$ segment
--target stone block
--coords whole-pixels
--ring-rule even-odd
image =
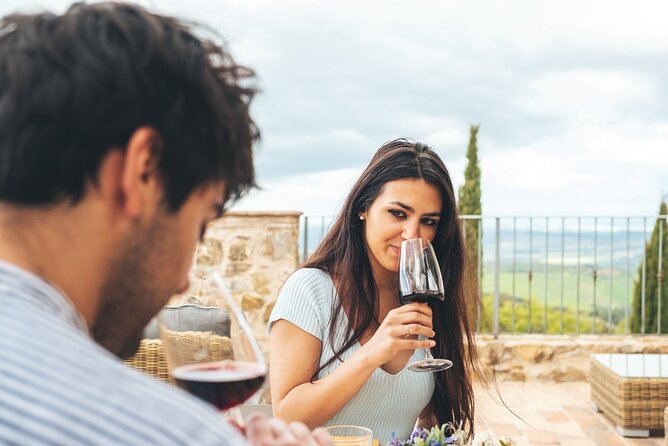
[[[268,323],[272,312],[275,305],[275,302],[270,302],[266,304],[266,305],[263,312],[263,317],[262,319],[265,325]]]
[[[264,299],[259,296],[251,294],[243,294],[241,301],[241,305],[243,312],[260,309],[264,304]]]
[[[228,260],[232,262],[241,262],[247,260],[248,258],[247,252],[245,244],[236,244],[231,246],[228,255]]]
[[[246,263],[237,262],[233,263],[229,263],[225,270],[225,275],[228,276],[238,275],[246,272],[251,269],[251,263]]]
[[[251,274],[251,281],[253,289],[256,293],[261,294],[270,294],[270,291],[268,287],[270,283],[269,278],[264,273],[260,272],[256,272]]]
[[[213,266],[221,264],[224,256],[223,245],[222,240],[210,238],[207,238],[198,248],[196,255],[197,255],[196,262],[199,265],[204,265]]]

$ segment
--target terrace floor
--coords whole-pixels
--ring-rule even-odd
[[[550,445],[584,446],[599,445],[620,446],[624,445],[637,446],[661,446],[665,445],[663,435],[642,439],[623,438],[616,432],[614,424],[602,414],[594,411],[590,399],[590,385],[584,382],[559,383],[549,382],[520,382],[506,381],[501,382],[487,390],[477,383],[475,387],[476,409],[476,432],[489,431],[496,436],[504,435],[512,437],[518,446],[539,445],[543,446]],[[500,401],[499,394],[503,399],[508,409]]]

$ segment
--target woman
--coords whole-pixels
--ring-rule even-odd
[[[400,139],[385,144],[377,152],[354,186],[334,224],[308,261],[285,282],[269,321],[271,362],[270,375],[274,414],[282,419],[302,421],[311,427],[320,425],[353,424],[370,428],[383,444],[395,433],[398,438],[409,436],[417,420],[419,426],[428,427],[449,421],[462,422],[473,431],[474,407],[471,378],[476,358],[474,338],[468,322],[464,288],[465,252],[452,183],[443,161],[429,146]],[[442,271],[446,300],[433,308],[421,302],[400,306],[398,287],[399,249],[402,241],[418,237],[432,241]],[[431,348],[435,357],[448,358],[455,364],[448,370],[436,373],[415,373],[406,369],[407,364],[423,357],[424,348]]]

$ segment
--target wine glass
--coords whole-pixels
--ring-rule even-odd
[[[335,426],[329,426],[324,429],[329,433],[333,446],[372,446],[373,442],[373,435],[371,430],[365,427],[350,425],[337,425]]]
[[[399,281],[400,301],[402,305],[414,302],[428,303],[433,307],[439,305],[445,299],[443,282],[438,262],[432,246],[428,240],[420,238],[416,238],[403,241],[401,247],[399,273]],[[453,364],[451,360],[433,358],[430,349],[425,349],[425,359],[409,364],[409,370],[417,372],[436,372],[450,368]]]
[[[227,411],[255,396],[265,380],[267,369],[263,356],[251,329],[242,312],[229,292],[219,274],[210,269],[199,268],[194,271],[191,289],[194,294],[215,303],[215,307],[203,307],[195,304],[177,307],[165,307],[160,313],[158,319],[160,335],[163,342],[168,368],[177,385],[194,395],[212,404],[222,411]],[[229,413],[237,418],[239,414]]]

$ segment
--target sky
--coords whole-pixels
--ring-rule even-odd
[[[255,69],[262,92],[255,100],[251,111],[263,134],[255,156],[261,190],[251,193],[233,208],[247,210],[297,210],[311,216],[336,214],[350,187],[382,143],[403,136],[431,145],[445,161],[457,189],[463,182],[470,124],[480,124],[478,138],[483,214],[496,216],[655,215],[662,195],[668,194],[668,25],[668,1],[563,0],[558,2],[529,0],[432,1],[352,0],[156,0],[138,2],[153,10],[207,24],[223,36],[236,60]],[[69,1],[2,0],[0,15],[19,9],[62,11]]]

